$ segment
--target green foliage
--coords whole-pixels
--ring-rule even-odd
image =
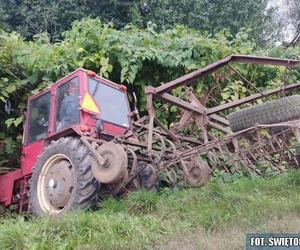
[[[272,1],[268,9],[268,17],[265,23],[264,33],[265,33],[264,39],[272,43],[281,43],[286,45],[287,47],[300,44],[300,2],[297,0],[291,0],[283,2],[277,1]]]
[[[137,192],[133,192],[125,201],[126,207],[129,208],[129,212],[135,214],[142,213],[144,214],[153,212],[157,210],[158,208],[158,204],[159,198],[157,194],[153,192],[150,192],[146,190],[142,190]]]
[[[50,1],[42,0],[22,1],[13,0],[9,1],[0,1],[0,5],[3,11],[6,15],[7,29],[13,31],[17,31],[26,37],[31,37],[38,33],[47,32],[54,38],[59,37],[61,32],[68,28],[74,20],[79,19],[86,16],[84,12],[86,11],[85,5],[87,1],[70,0],[64,1],[56,1],[58,0]]]
[[[132,4],[132,1],[126,1],[112,0],[108,1],[74,0],[64,0],[66,1],[54,0],[50,1],[44,0],[34,0],[28,1],[10,0],[8,1],[0,0],[0,27],[5,28],[6,30],[19,32],[23,36],[31,39],[35,35],[43,32],[47,32],[53,40],[61,38],[61,33],[66,30],[70,29],[72,22],[76,20],[80,20],[85,17],[100,17],[106,21],[114,21],[117,27],[124,27],[127,23],[129,19],[129,9]]]
[[[98,17],[106,22],[113,21],[117,28],[124,28],[128,23],[132,23],[140,27],[146,27],[149,21],[157,25],[157,30],[165,30],[174,27],[179,24],[199,30],[208,32],[210,34],[215,34],[226,29],[235,36],[240,30],[245,29],[256,42],[260,42],[261,46],[271,45],[275,42],[293,41],[295,44],[299,38],[299,4],[297,0],[293,0],[285,3],[285,8],[282,8],[283,3],[276,5],[276,1],[266,0],[228,0],[220,1],[198,0],[185,0],[181,1],[169,0],[111,0],[107,1],[75,0],[67,0],[63,1],[57,0],[48,1],[44,0],[32,0],[28,1],[10,0],[8,1],[0,0],[0,28],[4,28],[8,31],[16,31],[20,33],[28,39],[32,39],[37,33],[47,32],[53,40],[62,39],[61,33],[70,29],[73,21],[88,17]]]
[[[224,88],[221,94],[224,101],[229,102],[227,101],[232,101],[237,100],[241,98],[243,98],[247,96],[247,94],[249,95],[250,90],[245,87],[243,82],[239,80],[234,82],[228,86]]]
[[[93,70],[105,77],[117,82],[121,82],[128,86],[129,92],[133,91],[137,92],[140,110],[145,111],[145,97],[143,93],[145,86],[150,85],[156,86],[231,54],[255,54],[256,45],[248,37],[246,33],[242,32],[233,37],[227,32],[220,32],[214,36],[210,36],[198,31],[181,26],[157,33],[155,25],[149,24],[146,29],[140,29],[135,26],[129,25],[122,30],[115,29],[111,23],[103,24],[100,19],[85,19],[74,22],[72,29],[64,33],[62,41],[51,42],[49,37],[44,33],[35,36],[33,41],[25,41],[19,34],[0,31],[0,113],[1,117],[0,126],[1,132],[5,133],[6,137],[15,138],[22,133],[22,112],[26,107],[26,99],[77,68],[82,67]],[[231,99],[227,96],[221,97],[221,93],[225,87],[224,95],[229,91],[230,96],[237,86],[241,97],[245,90],[253,91],[253,87],[240,82],[240,78],[230,72],[220,71],[200,81],[195,90],[201,98],[209,93],[212,87],[218,86],[211,96],[208,105],[213,105]],[[283,72],[270,67],[250,66],[239,66],[238,69],[259,88],[278,86],[282,83]],[[14,111],[9,116],[3,110],[4,102],[7,98],[11,100]],[[292,72],[293,80],[299,79],[300,72],[297,70]],[[269,52],[284,55],[289,53],[280,49]],[[177,110],[171,110],[170,120],[175,117]],[[300,55],[300,50],[295,47],[291,53]],[[173,94],[182,96],[182,90],[178,89]],[[161,118],[166,120],[167,115],[160,113]],[[260,56],[264,52],[257,52]]]
[[[26,221],[21,217],[2,220],[0,227],[0,249],[7,249],[26,248],[31,249],[99,249],[151,249],[165,239],[183,233],[190,233],[194,230],[207,232],[227,230],[231,226],[235,227],[241,224],[255,228],[266,220],[289,213],[299,213],[299,187],[300,171],[274,178],[266,179],[259,178],[251,180],[245,178],[241,178],[230,183],[220,182],[216,179],[203,188],[174,191],[167,189],[158,194],[142,191],[130,194],[127,199],[118,200],[110,199],[102,203],[102,208],[98,211],[83,213],[72,213],[58,219],[48,218],[39,219],[31,218]],[[139,206],[143,203],[143,208],[136,213],[132,213],[132,206]]]
[[[24,244],[25,241],[24,236],[24,230],[26,230],[26,226],[24,223],[24,218],[20,217],[17,221],[18,226],[16,227],[6,223],[2,224],[3,229],[2,227],[0,230],[0,249],[15,250],[20,250],[24,249],[25,245]],[[4,225],[6,225],[7,226],[5,228]]]
[[[132,22],[142,25],[149,21],[157,24],[159,28],[166,29],[174,27],[177,24],[182,24],[195,29],[209,32],[209,34],[215,34],[225,29],[229,31],[232,34],[237,34],[240,29],[246,27],[252,29],[252,35],[258,37],[264,24],[266,6],[268,2],[267,0],[230,0],[220,1],[198,0],[195,1],[191,0],[175,1],[177,0],[150,0],[146,1],[150,9],[149,13],[145,13],[142,11],[138,11],[144,2],[140,0],[136,4],[132,9]]]
[[[110,24],[104,24],[98,19],[86,19],[80,22],[75,22],[72,29],[64,33],[64,41],[51,43],[49,37],[44,33],[35,36],[33,41],[26,41],[16,33],[7,33],[0,30],[0,62],[2,66],[0,70],[0,95],[1,107],[4,107],[4,101],[9,97],[16,112],[8,116],[3,109],[0,110],[1,120],[0,126],[7,136],[15,137],[22,132],[21,120],[22,112],[25,108],[27,98],[48,86],[56,80],[77,68],[82,67],[94,70],[100,74],[115,81],[127,84],[130,90],[135,90],[138,94],[140,102],[138,106],[144,108],[145,99],[142,94],[145,86],[151,84],[156,85],[172,79],[231,53],[250,53],[255,45],[240,34],[235,39],[224,33],[220,33],[213,37],[206,36],[197,31],[187,29],[181,26],[160,33],[156,32],[154,26],[149,25],[147,29],[139,29],[134,26],[128,26],[123,30],[117,30]]]
[[[27,38],[32,38],[35,34],[43,32],[49,33],[52,39],[60,38],[62,32],[69,29],[73,21],[80,20],[85,17],[99,17],[105,21],[113,21],[118,28],[126,26],[130,22],[145,28],[147,21],[155,22],[159,29],[167,29],[172,28],[178,24],[182,24],[193,28],[215,34],[225,29],[235,35],[243,27],[252,28],[257,35],[263,26],[265,17],[264,12],[267,4],[267,0],[238,0],[229,0],[218,2],[214,1],[202,0],[193,1],[191,0],[178,1],[172,0],[163,1],[151,0],[146,1],[136,0],[121,1],[117,0],[106,1],[74,0],[61,1],[57,0],[50,1],[42,0],[21,1],[15,0],[6,1],[0,0],[0,13],[2,13],[0,20],[0,24],[10,31],[17,31]]]

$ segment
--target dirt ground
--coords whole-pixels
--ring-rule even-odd
[[[200,230],[194,232],[190,234],[180,235],[169,240],[164,244],[158,247],[157,249],[180,250],[194,250],[203,249],[208,250],[245,249],[245,234],[252,232],[300,232],[300,214],[290,214],[284,216],[280,218],[275,218],[259,225],[251,227],[243,227],[243,225],[234,226],[234,227],[226,229],[222,231],[218,231],[211,233],[206,233]]]

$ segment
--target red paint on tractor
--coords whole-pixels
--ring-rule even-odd
[[[23,199],[27,197],[24,193],[24,190],[21,190],[20,183],[27,183],[28,179],[31,175],[38,158],[44,150],[44,147],[52,140],[56,140],[65,136],[79,136],[83,133],[88,132],[93,133],[96,127],[97,115],[88,113],[84,111],[80,108],[85,94],[88,93],[88,77],[92,77],[104,84],[116,89],[126,92],[126,88],[122,86],[100,77],[92,73],[83,69],[77,69],[76,71],[61,79],[48,88],[33,96],[28,99],[27,114],[29,114],[31,102],[47,93],[50,93],[50,111],[48,125],[48,129],[46,137],[29,143],[28,137],[29,131],[29,120],[27,116],[24,130],[25,142],[21,150],[22,154],[21,159],[21,164],[20,169],[8,171],[7,173],[0,175],[0,205],[7,207],[18,202],[21,211],[23,210],[22,206],[27,203]],[[58,89],[65,83],[70,81],[78,76],[79,84],[79,102],[80,116],[79,123],[71,126],[68,126],[58,131],[57,129],[58,95]],[[124,134],[127,130],[127,128],[104,121],[103,124],[104,129],[101,133],[113,136]],[[88,128],[83,131],[79,128]],[[15,196],[20,198],[14,199]],[[127,103],[129,105],[128,100]]]
[[[103,123],[104,127],[104,131],[103,132],[108,134],[115,135],[119,135],[124,134],[127,130],[127,128],[122,127],[111,123],[105,122]]]
[[[21,166],[23,176],[28,175],[32,173],[32,169],[34,165],[35,165],[37,161],[37,157],[43,152],[44,146],[44,140],[40,141],[38,141],[36,142],[23,147],[22,149],[21,164],[22,168]]]
[[[19,180],[23,178],[22,170],[21,169],[17,169],[4,175],[0,175],[0,188],[1,186],[0,193],[0,204],[6,207],[12,204],[13,194],[14,186],[17,180]]]

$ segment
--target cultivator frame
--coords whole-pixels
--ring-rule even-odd
[[[128,179],[123,181],[117,191],[134,179],[138,172],[137,159],[148,162],[154,167],[157,177],[161,171],[179,168],[188,184],[196,187],[205,184],[210,176],[211,171],[216,168],[230,174],[264,175],[269,173],[286,171],[286,167],[282,165],[283,160],[298,167],[298,161],[293,149],[296,145],[291,145],[289,141],[292,134],[300,142],[299,121],[286,122],[277,124],[260,124],[235,133],[230,129],[228,120],[219,114],[224,111],[281,92],[283,88],[277,88],[258,93],[247,97],[211,108],[205,107],[194,94],[191,86],[198,82],[194,81],[231,63],[243,63],[292,67],[298,65],[298,61],[293,59],[284,59],[239,55],[232,55],[186,75],[157,87],[150,86],[146,87],[148,116],[143,117],[134,122],[130,131],[124,135],[115,139],[116,143],[121,143],[132,156],[133,167]],[[162,124],[156,116],[154,105],[156,99],[183,110],[181,118],[172,128],[168,128]],[[193,121],[202,131],[201,138],[181,135],[180,131],[188,126]],[[174,96],[170,92],[175,89],[184,86],[186,91],[185,99]],[[208,132],[211,127],[225,134],[221,137],[211,137]],[[285,91],[291,91],[300,88],[300,82],[284,86]],[[140,142],[131,142],[132,137],[139,138]],[[244,147],[239,144],[242,139],[248,146]],[[256,168],[260,163],[265,164],[265,168]],[[274,127],[279,129],[280,133],[273,133]]]

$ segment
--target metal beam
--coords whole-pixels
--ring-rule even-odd
[[[207,115],[211,115],[225,110],[231,108],[233,108],[240,105],[256,100],[260,98],[269,96],[280,92],[281,91],[289,91],[295,89],[300,88],[300,82],[296,82],[298,83],[288,85],[284,87],[265,91],[258,94],[255,94],[238,100],[228,103],[218,106],[213,108],[207,109],[206,113]]]
[[[197,114],[202,115],[206,114],[207,115],[214,120],[215,120],[224,124],[224,125],[228,125],[229,124],[227,120],[219,116],[213,115],[215,114],[222,111],[256,100],[260,98],[269,96],[278,93],[282,91],[290,91],[295,89],[300,88],[300,82],[296,82],[298,83],[287,85],[287,86],[269,90],[256,94],[228,103],[212,108],[206,109],[202,109],[193,105],[190,103],[183,100],[179,98],[166,93],[160,95],[154,94],[154,96],[162,100],[179,107],[180,108],[194,112]]]
[[[203,115],[205,111],[204,109],[200,109],[200,108],[193,105],[188,102],[185,101],[177,97],[171,95],[167,93],[163,93],[165,94],[159,95],[154,94],[154,96],[162,100],[172,104],[183,109],[195,112],[195,113]]]
[[[298,65],[298,61],[293,59],[283,59],[267,57],[260,57],[244,55],[231,55],[216,62],[208,65],[202,68],[169,82],[162,85],[156,88],[154,92],[157,94],[161,94],[167,92],[180,86],[185,85],[196,79],[201,77],[207,74],[215,71],[231,62],[243,63],[258,64],[270,65],[287,66],[294,66]]]

